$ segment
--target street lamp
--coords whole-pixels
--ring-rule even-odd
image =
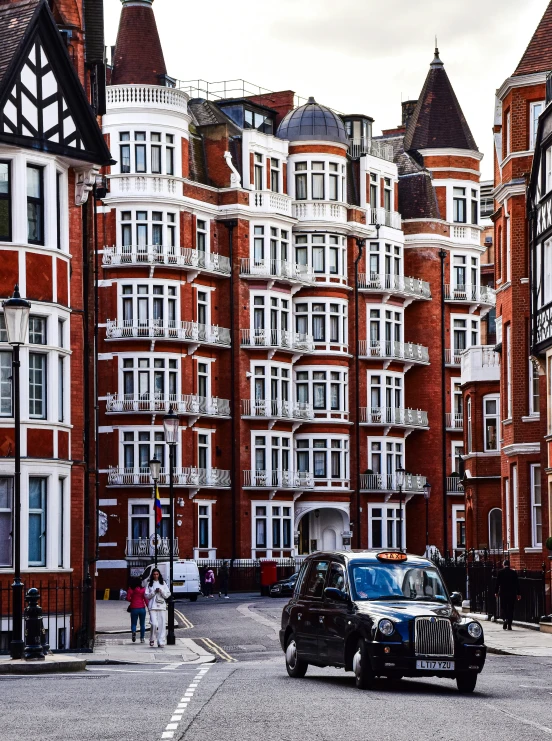
[[[169,532],[170,584],[171,595],[169,599],[168,610],[168,626],[167,645],[175,645],[174,604],[173,581],[174,553],[174,479],[175,451],[178,440],[179,424],[179,418],[175,413],[171,404],[168,414],[164,416],[163,420],[165,441],[169,447],[169,473],[170,493],[169,516]]]
[[[31,304],[20,297],[18,284],[14,290],[13,297],[3,302],[4,315],[9,344],[13,347],[12,362],[12,374],[15,438],[14,448],[15,462],[14,493],[14,534],[13,538],[14,548],[14,581],[12,586],[13,600],[12,633],[12,640],[10,644],[10,654],[12,659],[22,659],[24,651],[24,644],[22,627],[23,611],[23,594],[24,586],[21,580],[21,464],[20,425],[20,348],[26,341]]]
[[[427,481],[423,486],[425,502],[426,510],[426,557],[429,558],[429,502],[431,494],[431,484]]]
[[[402,551],[403,549],[403,489],[405,482],[405,471],[401,466],[395,470],[397,484],[399,493],[400,508],[399,533],[399,550]]]
[[[158,546],[157,519],[156,507],[157,499],[157,492],[158,482],[160,477],[161,463],[156,457],[149,461],[150,471],[150,476],[154,483],[154,524],[155,522],[154,530],[155,552],[155,566],[158,566]]]

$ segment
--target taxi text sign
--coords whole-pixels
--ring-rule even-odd
[[[397,562],[403,562],[407,560],[407,556],[405,553],[395,552],[383,552],[377,554],[377,558],[382,561]]]

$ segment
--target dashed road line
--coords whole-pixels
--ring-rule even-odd
[[[499,707],[487,703],[483,703],[484,706],[495,711],[500,712],[513,719],[523,724],[531,726],[549,735],[552,735],[552,729],[548,727],[544,726],[529,719],[516,715],[505,710]]]
[[[208,671],[210,667],[206,667],[200,669],[188,686],[172,715],[168,724],[162,734],[161,739],[170,739],[174,738],[175,733],[178,729],[179,724],[199,684]]]
[[[197,640],[203,641],[207,648],[214,652],[220,658],[225,661],[229,663],[234,663],[238,660],[231,656],[221,647],[209,638],[198,638]]]

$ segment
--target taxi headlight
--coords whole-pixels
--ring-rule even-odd
[[[483,630],[480,624],[476,622],[473,622],[469,624],[467,629],[470,636],[475,639],[479,639],[483,634]]]
[[[379,623],[378,628],[379,632],[386,636],[391,636],[394,631],[394,626],[391,621],[386,619],[382,619]]]

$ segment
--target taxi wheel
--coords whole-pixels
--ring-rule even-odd
[[[464,673],[460,674],[456,677],[457,687],[460,692],[466,694],[472,693],[475,689],[477,682],[477,675],[474,671],[469,673]]]
[[[286,664],[286,668],[289,676],[293,678],[304,678],[308,668],[308,663],[298,657],[295,637],[292,635],[288,641],[285,654]]]
[[[193,594],[195,595],[190,596],[190,601],[192,602],[196,602],[197,600],[197,594]]]
[[[373,686],[375,677],[372,670],[370,661],[364,639],[359,639],[357,646],[357,649],[353,658],[353,670],[355,674],[355,679],[356,687],[363,690],[371,689]]]

